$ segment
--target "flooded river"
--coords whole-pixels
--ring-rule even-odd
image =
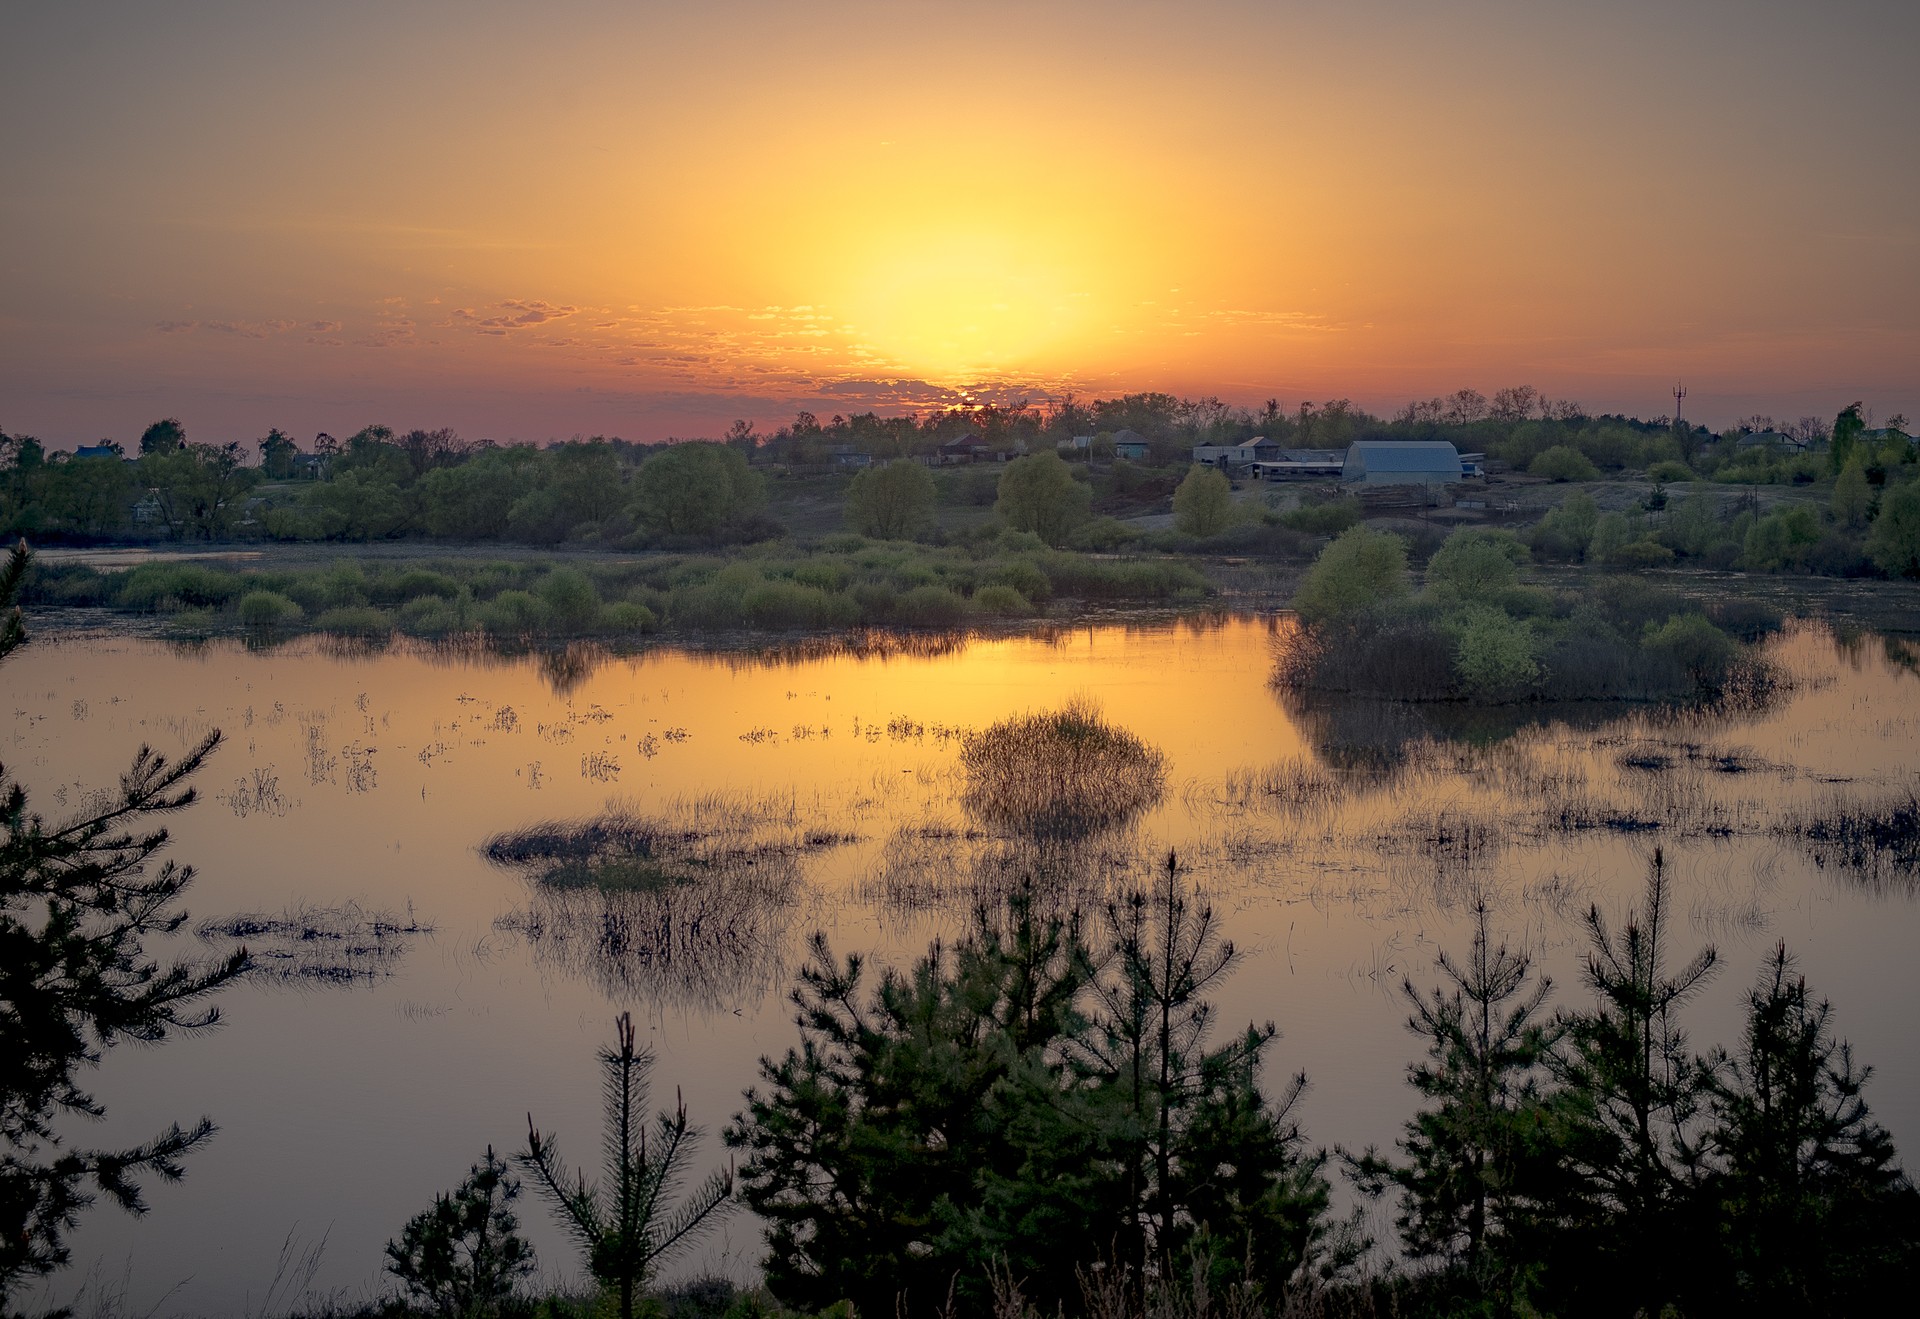
[[[1273,620],[1240,619],[949,642],[806,646],[782,652],[497,657],[410,648],[357,653],[311,639],[271,650],[51,632],[8,662],[0,753],[50,817],[75,811],[146,743],[174,755],[217,727],[227,740],[200,778],[201,802],[173,820],[173,857],[199,868],[190,909],[246,939],[274,975],[224,994],[222,1030],[155,1049],[118,1048],[96,1079],[111,1118],[88,1139],[132,1141],[205,1112],[222,1128],[177,1186],[153,1188],[147,1219],[93,1209],[54,1298],[93,1278],[143,1313],[258,1313],[307,1289],[356,1297],[380,1286],[381,1246],[488,1147],[520,1149],[529,1110],[580,1153],[598,1142],[599,1048],[628,1008],[657,1054],[656,1099],[681,1090],[713,1157],[759,1058],[795,1041],[785,992],[809,934],[901,964],[965,924],[972,904],[1032,870],[1087,898],[1145,878],[1171,847],[1223,911],[1243,959],[1219,1000],[1222,1025],[1276,1021],[1275,1073],[1309,1072],[1305,1125],[1316,1143],[1390,1144],[1413,1105],[1401,977],[1430,985],[1437,952],[1465,946],[1468,908],[1484,895],[1502,933],[1533,948],[1567,1005],[1582,1003],[1579,919],[1591,902],[1617,913],[1637,895],[1654,845],[1665,847],[1686,922],[1676,957],[1712,941],[1726,965],[1688,1018],[1695,1045],[1735,1041],[1740,997],[1773,942],[1784,938],[1875,1076],[1867,1096],[1911,1162],[1920,1144],[1920,889],[1899,865],[1807,845],[1794,825],[1907,797],[1920,774],[1920,681],[1910,645],[1798,626],[1768,645],[1790,688],[1765,708],[1680,717],[1617,708],[1471,728],[1426,727],[1395,708],[1291,708],[1268,685]],[[1081,696],[1167,757],[1168,785],[1159,801],[1098,836],[1037,847],[969,815],[959,751],[966,732]],[[671,894],[552,890],[481,853],[496,834],[607,813],[674,823],[756,860]],[[695,1266],[748,1274],[759,1229],[742,1213]],[[530,1198],[522,1216],[550,1274],[577,1277],[577,1260]],[[202,953],[232,945],[213,927],[183,943]],[[278,1271],[283,1252],[318,1266]]]

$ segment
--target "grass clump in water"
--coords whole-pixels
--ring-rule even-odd
[[[1121,825],[1160,800],[1166,781],[1166,758],[1162,752],[1109,721],[1090,703],[1076,700],[1060,710],[1009,718],[965,739],[961,758],[967,778],[965,805],[983,819],[1010,832],[1042,836],[1080,836]]]

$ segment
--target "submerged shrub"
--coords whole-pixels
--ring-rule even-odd
[[[434,595],[424,595],[408,601],[397,611],[396,620],[400,630],[411,635],[424,636],[440,636],[459,631],[464,626],[465,618],[457,602]]]
[[[1164,790],[1167,760],[1162,752],[1109,721],[1090,703],[1075,701],[1058,711],[1010,718],[966,738],[960,759],[967,778],[965,805],[985,820],[1017,833],[1047,836],[1080,836],[1120,824],[1156,803]]]

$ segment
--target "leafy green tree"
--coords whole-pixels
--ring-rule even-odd
[[[126,1041],[149,1045],[214,1027],[219,1011],[201,1003],[249,969],[244,948],[224,960],[159,962],[146,953],[146,940],[173,936],[188,919],[177,903],[195,874],[172,862],[149,869],[170,840],[165,829],[148,829],[151,818],[184,809],[196,798],[188,783],[220,743],[216,731],[175,763],[143,747],[108,801],[57,825],[30,811],[24,786],[0,766],[0,1315],[11,1315],[23,1289],[68,1262],[67,1235],[100,1194],[134,1214],[145,1213],[142,1179],[178,1180],[184,1156],[210,1139],[216,1129],[206,1117],[131,1148],[101,1149],[74,1144],[59,1129],[62,1118],[100,1119],[105,1110],[79,1083],[109,1048]],[[24,642],[15,603],[29,556],[21,544],[0,576],[0,658]]]
[[[1886,493],[1865,543],[1868,554],[1881,570],[1893,576],[1920,577],[1920,483],[1910,481]]]
[[[433,1206],[407,1222],[399,1238],[386,1244],[387,1271],[398,1278],[412,1299],[447,1319],[480,1319],[499,1314],[521,1280],[532,1274],[536,1266],[533,1249],[518,1233],[519,1222],[512,1208],[521,1188],[489,1145],[481,1161],[471,1166],[468,1178],[453,1193],[436,1195]]]
[[[115,531],[125,524],[133,490],[132,467],[117,457],[87,457],[67,460],[49,465],[43,501],[50,516],[66,528],[90,535]]]
[[[1389,1159],[1370,1149],[1354,1163],[1361,1189],[1376,1197],[1391,1187],[1402,1193],[1397,1222],[1403,1244],[1414,1259],[1438,1258],[1463,1274],[1474,1291],[1498,1313],[1512,1313],[1525,1288],[1529,1254],[1530,1200],[1545,1184],[1540,1169],[1551,1156],[1551,1142],[1541,1136],[1548,1122],[1545,1067],[1564,1028],[1545,1012],[1552,981],[1534,976],[1530,956],[1491,939],[1489,909],[1484,899],[1475,904],[1474,938],[1464,965],[1442,952],[1437,966],[1448,983],[1425,994],[1407,978],[1401,988],[1414,1010],[1408,1029],[1428,1043],[1426,1060],[1411,1067],[1408,1078],[1424,1102],[1399,1143],[1402,1160]]]
[[[1852,459],[1866,429],[1866,424],[1862,415],[1862,404],[1856,401],[1845,408],[1837,415],[1832,431],[1829,453],[1830,469],[1837,474],[1843,471]]]
[[[507,533],[514,504],[537,479],[539,453],[525,445],[488,449],[460,465],[431,471],[419,483],[423,522],[430,536],[465,540],[498,539]]]
[[[1594,905],[1585,918],[1590,949],[1582,971],[1596,1004],[1570,1021],[1565,1094],[1575,1106],[1564,1148],[1580,1188],[1562,1232],[1562,1247],[1582,1261],[1571,1269],[1585,1276],[1583,1290],[1615,1295],[1622,1311],[1656,1315],[1675,1297],[1698,1242],[1690,1212],[1700,1169],[1702,1072],[1677,1016],[1717,969],[1717,952],[1706,946],[1677,971],[1669,970],[1673,898],[1662,851],[1655,849],[1641,905],[1617,932]]]
[[[1462,527],[1453,531],[1428,562],[1425,581],[1428,594],[1445,601],[1494,601],[1510,592],[1519,582],[1519,569],[1531,558],[1527,547],[1511,531]]]
[[[923,464],[903,458],[880,467],[870,467],[855,474],[849,486],[845,510],[848,520],[860,534],[885,539],[900,539],[910,536],[930,521],[938,497],[933,477]]]
[[[1355,524],[1324,548],[1303,578],[1290,604],[1309,623],[1349,616],[1408,595],[1406,546],[1403,538]]]
[[[1183,534],[1201,538],[1214,536],[1225,530],[1232,520],[1233,504],[1229,481],[1217,468],[1197,465],[1192,467],[1175,492],[1173,500],[1174,527]]]
[[[657,535],[677,537],[712,537],[758,513],[764,501],[763,482],[737,450],[706,441],[673,444],[643,462],[633,482],[633,508],[642,525]]]
[[[297,445],[292,438],[277,428],[273,428],[259,443],[262,472],[268,480],[285,480],[291,478],[294,472],[294,461],[298,453]]]
[[[245,466],[238,442],[221,445],[199,444],[181,446],[141,459],[141,476],[159,505],[162,518],[175,538],[217,539],[229,533],[241,512],[245,495],[259,481],[259,470]]]
[[[631,1015],[623,1013],[616,1020],[617,1050],[601,1050],[607,1116],[605,1182],[596,1184],[564,1167],[553,1138],[538,1131],[529,1115],[528,1148],[516,1158],[555,1207],[559,1219],[584,1250],[592,1277],[614,1291],[620,1319],[633,1319],[637,1294],[661,1265],[686,1247],[730,1205],[734,1179],[730,1170],[715,1171],[684,1196],[677,1196],[702,1133],[690,1125],[684,1103],[657,1115],[651,1140],[643,1119],[648,1097],[647,1078],[654,1060],[651,1050],[636,1049]]]
[[[1062,545],[1071,531],[1089,516],[1092,494],[1091,487],[1075,480],[1071,467],[1056,453],[1048,451],[1025,456],[1009,462],[998,483],[996,512],[1014,530],[1033,532],[1050,545]]]
[[[186,431],[177,418],[167,418],[155,422],[146,427],[139,442],[139,454],[143,457],[169,454],[183,447],[187,441]]]
[[[1866,527],[1871,513],[1872,492],[1865,470],[1865,463],[1850,461],[1842,470],[1836,481],[1830,504],[1830,509],[1836,521],[1847,528],[1854,529]]]

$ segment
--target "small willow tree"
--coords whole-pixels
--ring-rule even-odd
[[[529,1113],[528,1149],[516,1158],[555,1207],[557,1216],[585,1250],[589,1269],[595,1280],[617,1292],[619,1319],[633,1319],[636,1294],[663,1262],[687,1246],[732,1203],[732,1169],[714,1171],[675,1207],[669,1203],[682,1182],[703,1132],[690,1125],[685,1104],[677,1099],[674,1113],[658,1112],[651,1134],[644,1120],[653,1055],[651,1049],[637,1049],[631,1015],[623,1012],[616,1020],[617,1049],[601,1050],[607,1120],[605,1182],[590,1183],[583,1172],[570,1172],[560,1158],[554,1138],[537,1130]]]

